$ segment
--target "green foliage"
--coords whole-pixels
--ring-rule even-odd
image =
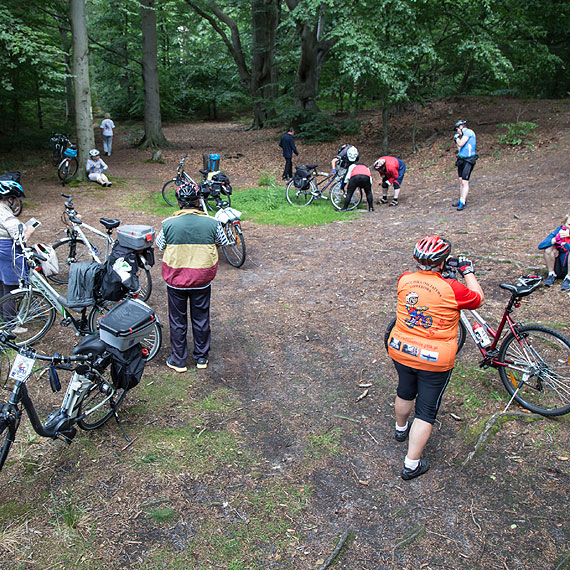
[[[258,182],[259,186],[272,186],[276,185],[276,174],[264,171],[260,173]]]
[[[497,135],[498,143],[515,146],[520,146],[524,141],[525,146],[533,148],[533,144],[527,139],[534,137],[533,131],[538,127],[536,123],[520,121],[516,123],[503,123],[498,126],[507,130],[508,131],[504,134]]]

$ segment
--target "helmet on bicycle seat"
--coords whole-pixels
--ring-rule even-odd
[[[25,197],[22,187],[18,182],[10,180],[0,180],[0,198],[10,197],[21,198]]]
[[[431,269],[439,266],[442,262],[446,260],[451,251],[451,243],[448,241],[436,235],[432,235],[424,238],[419,241],[414,248],[413,257],[416,261],[421,269]]]
[[[376,160],[373,166],[374,169],[378,171],[385,165],[385,159],[380,159],[380,158]]]
[[[468,123],[464,120],[460,120],[455,123],[454,130],[457,130],[459,127],[464,126]]]
[[[100,154],[100,152],[96,149],[91,149],[89,152],[89,157],[93,159],[98,157]]]
[[[189,182],[185,182],[177,187],[176,192],[176,197],[178,202],[182,207],[194,205],[198,201],[200,197],[200,191],[198,186],[194,184]]]
[[[352,146],[350,146],[347,150],[346,155],[347,157],[350,162],[355,162],[359,157],[359,153],[356,147]]]

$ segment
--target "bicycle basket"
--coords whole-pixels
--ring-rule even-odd
[[[296,187],[303,190],[307,190],[310,186],[309,177],[310,179],[310,171],[306,168],[301,166],[297,166],[296,171],[293,178],[293,182]]]
[[[77,146],[75,145],[70,145],[64,150],[63,154],[65,157],[72,158],[76,158],[77,156]]]

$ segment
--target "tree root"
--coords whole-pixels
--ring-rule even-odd
[[[334,550],[324,563],[320,566],[318,570],[326,570],[331,564],[339,554],[347,540],[352,532],[352,529],[348,528],[343,533],[340,538],[338,543]]]

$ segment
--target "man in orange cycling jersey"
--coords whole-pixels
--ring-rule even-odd
[[[457,348],[457,330],[461,309],[474,309],[482,305],[484,298],[483,292],[474,274],[473,264],[467,258],[459,258],[458,271],[464,277],[465,286],[454,279],[442,278],[441,271],[451,251],[451,243],[435,234],[422,239],[416,244],[413,255],[418,267],[416,272],[405,272],[398,280],[397,320],[388,342],[389,352],[398,373],[399,379],[395,404],[396,422],[395,440],[402,442],[409,438],[408,449],[401,475],[403,479],[408,480],[426,473],[429,468],[429,462],[421,457],[429,439],[442,397],[452,372]],[[411,427],[408,420],[415,402],[415,417]]]

